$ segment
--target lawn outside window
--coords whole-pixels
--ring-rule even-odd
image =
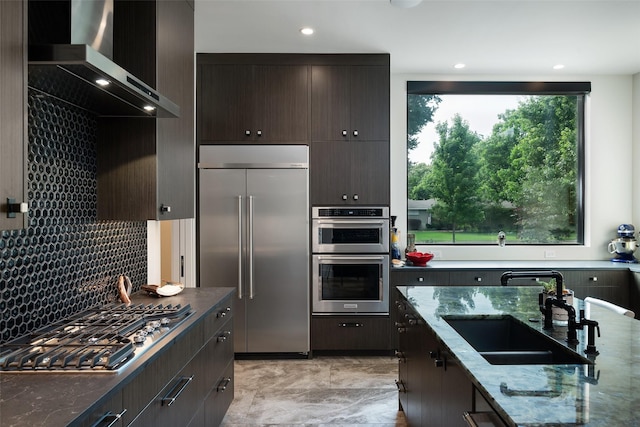
[[[503,232],[510,245],[580,245],[584,243],[584,155],[585,99],[591,88],[590,82],[482,82],[408,81],[407,86],[407,207],[408,233],[415,234],[416,244],[443,245],[496,245],[498,233]]]

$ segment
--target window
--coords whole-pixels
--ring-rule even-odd
[[[575,245],[584,243],[584,101],[591,88],[589,82],[486,82],[408,81],[407,86],[407,189],[408,197],[407,212],[408,230],[419,244],[496,245],[499,232],[505,233],[507,244],[526,245]]]

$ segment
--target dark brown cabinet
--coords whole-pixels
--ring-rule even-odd
[[[630,297],[629,286],[631,277],[629,270],[576,270],[562,271],[564,278],[566,288],[573,290],[576,297],[583,299],[587,297],[599,298],[624,307],[628,307],[630,303]]]
[[[279,56],[220,54],[199,54],[197,70],[198,92],[197,100],[198,122],[198,140],[200,144],[227,144],[258,143],[285,144],[289,143],[308,144],[309,114],[309,70],[306,64],[260,64],[266,58],[268,62],[276,60]]]
[[[27,68],[27,8],[27,0],[5,1],[0,2],[0,116],[0,230],[20,229],[26,227],[26,214],[20,213],[9,213],[9,206],[8,199],[12,199],[17,204],[26,201],[25,189],[26,185],[25,168],[26,170],[27,124],[27,86],[26,82]]]
[[[389,167],[389,111],[390,106],[389,87],[389,55],[346,55],[332,59],[338,63],[312,66],[311,81],[311,106],[310,200],[312,205],[388,205],[390,200]]]
[[[313,316],[311,320],[311,349],[315,351],[332,350],[330,351],[370,350],[374,351],[389,350],[389,342],[390,324],[388,316]]]
[[[409,426],[458,426],[463,427],[467,425],[462,417],[464,413],[473,411],[474,387],[455,357],[440,342],[435,334],[399,293],[396,293],[396,306],[398,321],[396,327],[400,336],[400,346],[398,350],[399,366],[399,377],[398,381],[400,405],[404,412]]]
[[[390,88],[389,63],[382,65],[316,65],[312,67],[312,141],[376,141],[389,142],[389,92]],[[378,58],[382,61],[390,57],[382,55]]]
[[[373,141],[352,141],[347,143],[331,141],[311,144],[310,155],[310,199],[312,205],[340,205],[344,204],[379,205],[385,206],[389,204],[390,197],[389,170],[389,142]]]
[[[123,416],[124,425],[145,426],[170,426],[185,425],[201,426],[219,425],[233,398],[233,332],[232,300],[228,298],[223,301],[201,322],[191,329],[189,333],[178,341],[165,353],[146,367],[122,392],[123,406],[128,410]]]
[[[115,1],[121,16],[131,17],[130,21],[114,21],[114,60],[132,72],[180,106],[180,118],[99,118],[97,209],[99,219],[136,220],[155,220],[193,218],[195,206],[195,145],[193,127],[194,105],[194,12],[192,4],[186,0],[154,1]]]

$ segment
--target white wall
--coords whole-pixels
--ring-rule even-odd
[[[638,114],[640,102],[640,76],[534,76],[482,76],[397,74],[391,76],[391,214],[398,216],[397,225],[403,233],[403,242],[406,231],[406,81],[410,80],[543,81],[592,81],[592,90],[587,102],[586,159],[586,242],[584,246],[560,247],[517,247],[508,245],[504,248],[494,247],[418,246],[418,250],[435,252],[440,260],[545,260],[545,251],[552,250],[557,260],[605,260],[611,257],[606,248],[609,241],[616,236],[617,225],[635,221],[636,229],[640,228],[639,187],[634,188],[635,199],[632,203],[632,178],[629,173],[633,164],[639,165],[640,149],[636,148],[634,163],[631,150],[635,134],[635,146],[640,147],[640,136]],[[635,131],[632,119],[632,106],[635,102]],[[640,182],[639,172],[635,170],[635,182]]]

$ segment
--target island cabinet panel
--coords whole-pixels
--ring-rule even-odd
[[[566,288],[571,289],[575,292],[575,296],[582,299],[589,297],[599,298],[627,308],[630,304],[630,295],[629,290],[630,278],[630,274],[628,270],[568,270],[562,272],[564,279]]]
[[[629,307],[635,314],[635,318],[640,320],[640,272],[632,272],[632,278],[631,285],[629,289],[630,293],[630,302]]]
[[[396,307],[400,320],[396,325],[400,338],[400,347],[397,354],[399,359],[399,378],[398,382],[400,405],[405,414],[409,426],[440,426],[444,427],[467,426],[463,418],[464,412],[473,412],[474,388],[457,360],[437,338],[435,334],[415,311],[398,295],[399,302]]]
[[[244,61],[260,61],[262,57],[215,54],[198,54],[197,81],[198,140],[200,144],[222,144],[263,143],[281,144],[285,143],[307,144],[309,140],[309,67],[304,64],[277,64],[227,63],[235,58]]]
[[[0,43],[2,48],[0,52],[0,118],[0,230],[20,229],[25,228],[27,223],[26,214],[20,213],[8,215],[8,207],[7,199],[13,199],[17,204],[26,201],[26,180],[25,171],[26,167],[27,131],[27,85],[26,81],[27,69],[27,0],[19,1],[0,1]]]
[[[398,297],[399,295],[396,290],[396,286],[439,286],[448,285],[450,273],[447,271],[415,271],[406,270],[402,271],[392,271],[390,275],[390,320],[391,324],[390,345],[392,349],[399,349],[399,334],[396,325],[404,320],[399,317],[398,304],[402,304]]]
[[[311,350],[318,350],[344,351],[353,350],[366,350],[379,351],[390,350],[389,340],[390,328],[389,316],[332,316],[312,316],[311,323]]]
[[[117,1],[122,16],[131,17],[131,21],[124,20],[115,22],[114,33],[120,35],[114,43],[114,60],[180,106],[180,118],[166,118],[100,117],[98,123],[98,144],[97,213],[98,219],[113,220],[170,220],[194,217],[195,201],[195,148],[193,124],[194,116],[194,35],[194,12],[192,4],[184,0],[140,1]]]

